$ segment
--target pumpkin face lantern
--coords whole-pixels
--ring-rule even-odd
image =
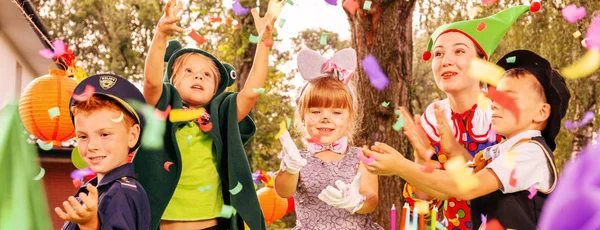
[[[77,84],[76,81],[68,77],[66,72],[62,70],[50,70],[50,74],[39,77],[30,82],[22,93],[19,102],[19,114],[27,131],[48,144],[52,144],[55,148],[61,146],[61,143],[75,137],[74,127],[70,118],[69,101],[74,89]]]

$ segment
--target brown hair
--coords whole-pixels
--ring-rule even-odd
[[[127,128],[132,127],[136,122],[136,120],[132,114],[125,109],[115,100],[105,96],[94,95],[90,99],[76,103],[72,108],[71,106],[71,111],[74,117],[80,115],[88,115],[93,112],[98,111],[102,109],[106,109],[118,112],[122,112],[124,115],[123,119]]]
[[[349,85],[346,85],[341,81],[333,77],[320,77],[309,82],[303,89],[300,96],[297,100],[297,108],[295,114],[295,126],[301,130],[306,131],[303,125],[304,115],[308,109],[312,107],[331,108],[349,108],[351,124],[348,129],[348,137],[350,138],[354,130],[353,124],[356,117],[355,110],[356,101],[353,96]]]
[[[186,63],[187,58],[194,55],[194,56],[198,56],[209,63],[210,63],[209,68],[211,70],[214,77],[215,89],[215,90],[214,94],[218,89],[220,81],[220,73],[215,63],[211,58],[196,52],[190,52],[183,54],[176,58],[172,66],[172,70],[171,83],[174,87],[175,86],[181,81],[181,79],[177,74],[181,68],[182,68],[184,63]]]
[[[521,68],[512,68],[514,69],[510,69],[505,72],[504,77],[513,77],[518,79],[527,75],[531,75],[535,80],[533,87],[533,90],[539,95],[543,102],[547,102],[547,101],[543,87],[541,84],[534,75],[525,69]]]

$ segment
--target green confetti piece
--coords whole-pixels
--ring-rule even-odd
[[[382,104],[382,106],[387,108],[389,106],[390,102],[384,101]]]
[[[138,110],[142,113],[146,120],[144,131],[141,138],[142,145],[149,149],[162,149],[163,145],[163,136],[165,132],[166,126],[166,121],[163,120],[156,116],[155,108],[152,107],[146,104],[143,104],[137,101],[133,100],[127,100],[128,104],[133,108]]]
[[[187,143],[188,147],[192,145],[190,143],[193,137],[192,135],[189,135],[187,139]]]
[[[78,169],[83,169],[88,167],[85,161],[82,159],[78,149],[78,147],[74,147],[71,154],[71,160],[74,166]]]
[[[232,189],[229,190],[232,195],[237,195],[243,188],[242,184],[238,181],[237,185]]]
[[[370,1],[365,1],[363,7],[364,10],[371,10],[371,6],[372,2]]]
[[[253,88],[253,91],[254,93],[263,94],[265,93],[265,88]]]
[[[287,0],[287,2],[285,2],[293,6],[294,4],[294,2],[290,0]]]
[[[508,57],[506,60],[507,63],[512,63],[510,64],[515,63],[516,59],[516,56],[511,56],[513,57]]]
[[[398,131],[405,125],[405,121],[403,119],[401,115],[400,115],[397,122],[394,124],[392,128],[396,131]]]
[[[287,128],[289,129],[291,125],[292,119],[290,118],[286,118]]]
[[[281,29],[286,21],[286,19],[282,18],[281,18],[279,22],[279,25],[278,25]]]
[[[328,35],[327,33],[323,33],[320,38],[320,44],[322,45],[326,45],[327,43],[327,39]]]
[[[443,202],[444,204],[443,208],[445,208],[443,209],[447,211],[448,209],[448,201],[447,200]]]
[[[40,167],[40,171],[36,177],[33,179],[37,181],[41,179],[45,174],[45,169]]]
[[[437,221],[436,222],[436,229],[443,230],[447,230],[447,228],[442,225],[441,222]]]
[[[250,43],[254,43],[255,44],[259,42],[260,40],[260,36],[255,36],[252,34],[251,33],[249,39]]]
[[[220,217],[229,219],[230,218],[236,214],[236,211],[234,207],[227,205],[223,205],[221,211],[219,215]]]
[[[208,191],[213,187],[210,185],[209,185],[202,187],[198,187],[198,189],[200,192],[204,192]]]
[[[396,110],[394,111],[396,115],[400,116],[400,111],[398,110]]]
[[[37,143],[42,150],[47,151],[51,150],[53,147],[53,143],[51,143],[53,142],[47,143],[43,141],[39,140]]]
[[[54,107],[48,110],[48,111],[50,118],[50,119],[54,119],[55,117],[60,116],[60,111],[58,107]]]

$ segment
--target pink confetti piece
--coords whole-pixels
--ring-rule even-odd
[[[592,20],[588,29],[586,33],[585,40],[586,48],[589,49],[596,48],[600,49],[600,14],[597,14]]]
[[[84,101],[88,100],[92,97],[95,92],[95,88],[89,84],[85,86],[84,92],[83,92],[80,94],[73,94],[73,98],[78,101]]]
[[[86,168],[82,169],[77,169],[72,171],[70,175],[71,178],[74,179],[83,180],[83,178],[89,175],[93,175],[95,173],[89,168]]]
[[[492,143],[496,141],[497,139],[497,134],[495,130],[491,129],[490,130],[488,136],[488,143]]]
[[[384,90],[387,87],[390,82],[389,80],[382,70],[377,61],[375,57],[371,54],[369,54],[366,58],[362,60],[361,64],[363,68],[367,74],[373,87],[374,87],[380,91]]]
[[[570,129],[576,129],[586,125],[591,122],[595,115],[593,112],[587,112],[583,115],[585,116],[579,121],[565,121],[565,128]]]
[[[171,110],[171,105],[168,105],[165,111],[159,110],[158,107],[155,111],[155,116],[160,119],[164,121],[166,120]]]
[[[482,32],[486,27],[487,26],[485,22],[481,21],[478,25],[477,27],[477,31],[480,32]]]
[[[331,5],[336,6],[337,6],[337,0],[325,0],[325,2]]]
[[[481,3],[482,1],[482,5],[491,5],[497,3],[498,0],[482,0]]]
[[[233,3],[232,8],[237,15],[242,16],[246,14],[251,10],[243,7],[239,1],[240,0],[237,0]]]
[[[572,24],[582,19],[586,16],[586,9],[582,6],[583,7],[578,7],[573,4],[569,4],[571,5],[568,5],[562,9],[562,15],[564,19],[568,22]]]
[[[517,179],[515,178],[516,170],[517,169],[513,168],[510,175],[509,184],[510,186],[515,187],[517,182]]]
[[[528,196],[529,199],[533,199],[533,198],[537,193],[537,189],[533,186],[531,186],[528,190],[530,194]]]
[[[372,164],[375,160],[375,156],[373,156],[369,158],[368,158],[361,153],[363,152],[359,152],[358,156],[361,161],[365,164],[368,165]]]
[[[508,109],[515,117],[515,118],[518,123],[519,117],[519,110],[514,100],[510,99],[506,94],[500,91],[497,91],[495,87],[489,85],[488,90],[486,96],[492,100],[492,101],[497,103],[504,108]]]
[[[481,214],[481,223],[482,223],[480,228],[478,229],[482,230],[486,230],[487,218],[484,214]]]
[[[52,50],[48,49],[42,49],[44,50],[40,50],[39,53],[42,56],[47,59],[52,59],[54,56],[54,52]]]
[[[354,15],[359,7],[359,4],[355,1],[357,0],[345,0],[343,4],[343,8],[351,14]]]
[[[63,41],[61,40],[56,40],[52,42],[52,47],[53,45],[54,50],[48,49],[41,50],[40,49],[39,54],[45,58],[50,59],[51,59],[55,57],[59,57],[65,53],[65,45]]]
[[[166,171],[170,172],[169,166],[170,167],[173,163],[174,165],[174,163],[170,161],[166,161],[163,166]]]
[[[310,138],[306,138],[306,141],[310,143],[320,143],[320,140],[321,136],[319,135],[316,135],[312,136]]]

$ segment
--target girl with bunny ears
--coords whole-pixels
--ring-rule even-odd
[[[362,162],[358,160],[359,147],[349,147],[348,143],[355,117],[355,96],[348,83],[353,74],[357,61],[355,49],[347,48],[333,55],[331,59],[327,60],[314,51],[304,48],[298,55],[298,68],[303,78],[309,82],[304,86],[297,101],[295,118],[300,129],[311,138],[304,141],[308,149],[300,151],[296,146],[287,131],[280,137],[283,147],[283,157],[280,170],[275,179],[275,188],[277,193],[284,198],[294,196],[297,216],[295,229],[384,229],[370,220],[369,213],[375,210],[378,202],[378,177],[368,172]]]

